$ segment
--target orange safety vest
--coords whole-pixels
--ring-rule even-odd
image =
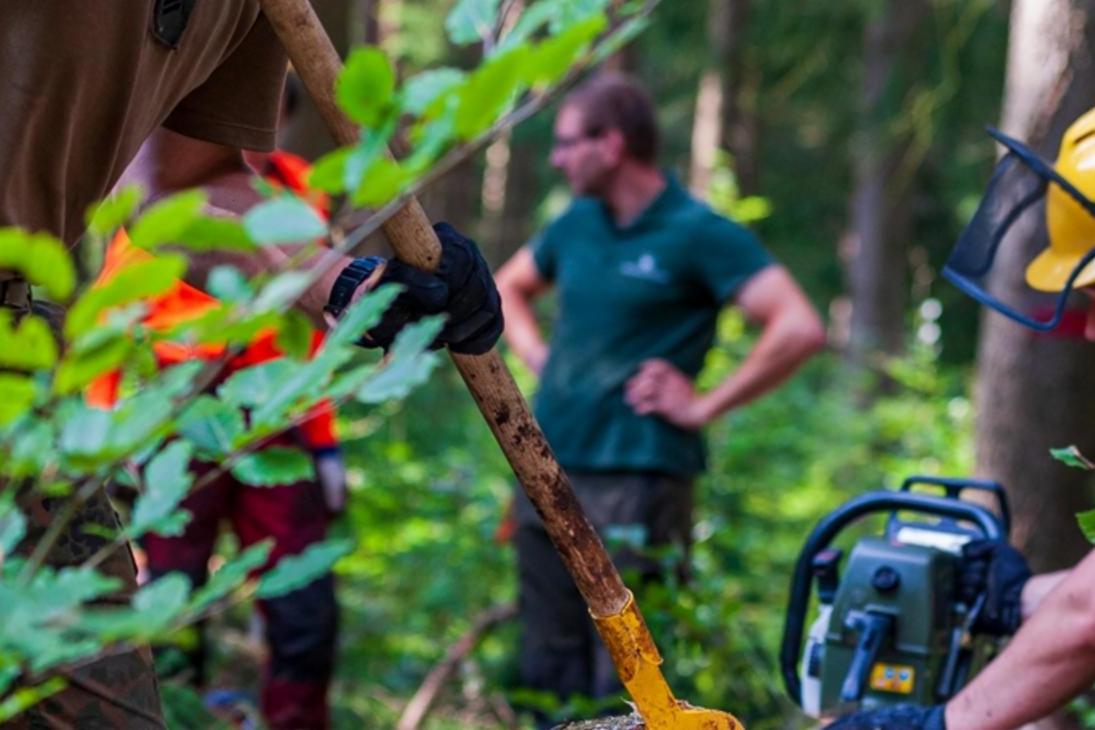
[[[154,330],[165,330],[201,316],[218,305],[216,298],[180,280],[174,287],[147,302],[148,311],[142,323]],[[321,195],[308,190],[305,183],[308,170],[307,162],[291,154],[278,151],[269,156],[268,170],[262,171],[271,184],[293,190],[314,205],[321,214],[327,216],[327,199]],[[334,406],[328,401],[321,401],[312,407],[306,420],[298,426],[307,447],[315,450],[337,447]],[[161,341],[153,344],[154,352],[161,367],[195,359],[215,359],[223,355],[226,346],[218,344],[189,345]],[[118,270],[133,263],[150,257],[149,253],[132,246],[126,233],[120,230],[107,249],[103,268],[96,281],[96,286],[109,280]],[[229,361],[224,372],[229,373],[284,356],[276,343],[276,332],[262,332],[243,352]],[[87,389],[86,399],[92,406],[111,408],[117,400],[121,374],[120,370],[98,377]],[[313,331],[311,352],[318,350],[323,341],[322,332]]]

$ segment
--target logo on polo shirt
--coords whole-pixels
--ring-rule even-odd
[[[635,261],[625,261],[620,266],[620,271],[622,275],[663,284],[668,282],[670,274],[659,268],[656,259],[652,254],[644,253]]]

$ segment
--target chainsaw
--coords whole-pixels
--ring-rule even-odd
[[[1005,640],[973,631],[986,596],[960,596],[958,580],[963,544],[976,539],[1006,540],[1010,527],[1010,512],[1004,489],[995,481],[915,476],[906,479],[899,490],[870,492],[854,498],[823,518],[810,534],[798,558],[792,581],[780,656],[781,670],[787,692],[805,713],[815,718],[906,703],[929,705],[945,702],[966,684],[999,650]],[[845,561],[843,550],[832,546],[835,538],[860,517],[889,512],[883,534],[863,537],[855,543]],[[997,512],[960,497],[967,491],[985,492],[996,501]],[[816,613],[803,647],[804,623],[816,586]]]

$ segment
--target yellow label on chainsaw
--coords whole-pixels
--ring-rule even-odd
[[[903,694],[909,694],[913,691],[915,679],[915,668],[908,665],[898,665],[877,663],[873,666],[870,678],[870,687],[874,690]]]

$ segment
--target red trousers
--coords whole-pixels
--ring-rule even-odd
[[[270,537],[275,542],[267,568],[284,556],[296,554],[325,538],[329,517],[319,485],[311,482],[275,487],[252,487],[240,483],[228,473],[188,496],[183,505],[193,516],[184,533],[176,538],[149,534],[143,541],[152,580],[169,572],[184,572],[196,587],[208,578],[208,566],[222,521],[228,521],[243,548]],[[329,726],[327,692],[333,669],[337,628],[337,610],[333,576],[329,573],[302,588],[277,598],[257,602],[264,617],[270,660],[264,672],[261,705],[266,722],[273,730],[299,730],[324,729]],[[203,676],[204,646],[189,655],[199,684]],[[193,466],[198,479],[211,468],[207,465]]]

